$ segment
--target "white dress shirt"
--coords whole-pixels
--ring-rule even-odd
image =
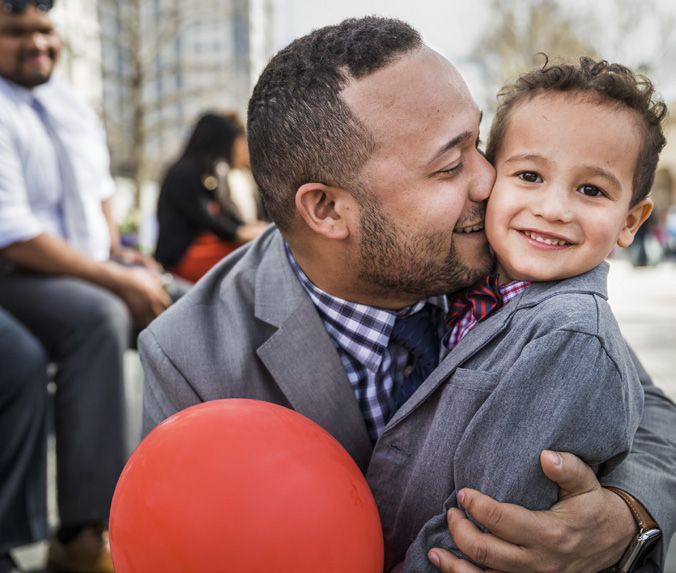
[[[33,89],[26,89],[0,77],[0,248],[18,242],[27,241],[43,233],[64,238],[73,246],[97,260],[107,260],[110,252],[110,235],[101,206],[102,201],[112,196],[115,188],[109,170],[109,157],[103,130],[93,110],[73,93],[69,86],[55,78]],[[69,180],[75,183],[77,194],[65,193],[57,150],[48,130],[34,107],[36,98],[43,106],[52,129],[58,136],[63,149],[67,152],[71,176]],[[64,202],[71,201],[79,195],[79,208],[86,219],[86,235],[69,236],[69,223],[64,216],[64,212],[70,212]]]

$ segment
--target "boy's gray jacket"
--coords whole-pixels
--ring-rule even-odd
[[[460,554],[449,535],[445,512],[451,507],[459,507],[456,494],[463,487],[475,488],[495,499],[535,509],[548,509],[557,501],[558,487],[542,473],[539,457],[544,448],[575,453],[600,474],[609,474],[628,454],[642,414],[643,390],[630,355],[606,299],[607,262],[585,274],[565,281],[533,283],[518,296],[472,329],[392,419],[377,442],[367,475],[381,513],[386,545],[387,571],[403,561],[408,549],[404,571],[435,570],[427,564],[427,551],[432,547],[442,547]]]
[[[260,237],[223,260],[186,295],[154,321],[139,337],[139,350],[144,369],[144,434],[175,412],[203,401],[226,398],[247,398],[271,401],[294,409],[327,429],[348,451],[366,474],[379,506],[385,534],[387,566],[392,568],[407,553],[406,571],[437,571],[426,558],[426,551],[433,546],[452,547],[443,509],[454,502],[456,486],[479,486],[496,497],[524,495],[524,503],[540,498],[555,502],[556,490],[533,465],[544,446],[583,453],[590,463],[624,454],[640,409],[640,394],[635,388],[600,380],[594,375],[613,355],[618,377],[633,371],[621,338],[591,331],[611,316],[605,300],[605,265],[570,283],[534,285],[472,331],[391,420],[374,449],[342,364],[313,304],[291,270],[279,232],[273,226]],[[675,527],[676,445],[666,439],[669,427],[676,427],[676,408],[643,376],[647,408],[632,455],[602,482],[636,494],[669,538]],[[528,360],[526,386],[514,388],[500,377]],[[575,303],[561,308],[554,299],[570,299],[586,306],[577,310]],[[543,361],[532,359],[541,351],[546,356],[554,348],[554,356]],[[578,408],[580,413],[568,418],[560,414]],[[563,298],[564,289],[578,293]],[[539,303],[546,311],[532,312]],[[665,559],[659,548],[656,559]]]

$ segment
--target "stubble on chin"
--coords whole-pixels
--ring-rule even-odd
[[[363,237],[360,245],[358,278],[371,295],[386,297],[393,294],[406,295],[419,300],[436,295],[444,295],[473,284],[492,269],[494,262],[488,246],[478,259],[469,263],[465,261],[452,244],[448,246],[448,235],[431,236],[421,233],[415,236],[406,238],[396,234],[394,229],[388,225],[377,229],[368,229],[368,223],[361,230],[368,231]]]
[[[28,58],[30,55],[23,54],[19,56],[18,62],[15,71],[14,78],[9,78],[16,83],[28,89],[31,89],[44,84],[48,82],[53,72],[56,62],[56,57],[51,51],[48,55],[50,62],[49,66],[43,66],[39,69],[35,69],[31,70],[23,61],[24,58]]]

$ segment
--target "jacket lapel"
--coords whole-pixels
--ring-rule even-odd
[[[432,394],[457,368],[477,352],[486,346],[509,325],[512,315],[519,309],[539,304],[546,298],[564,293],[589,293],[607,299],[607,289],[598,287],[606,284],[609,267],[608,262],[603,262],[595,268],[581,275],[563,281],[547,282],[535,282],[506,305],[473,328],[453,350],[449,352],[430,376],[413,395],[395,414],[386,428],[390,428],[404,419]]]
[[[508,325],[511,315],[517,310],[519,297],[514,301],[498,310],[484,321],[472,329],[454,349],[447,354],[434,371],[413,395],[395,414],[386,428],[394,426],[404,419],[422,403],[443,383],[449,378],[456,369],[474,354],[490,343],[492,339],[502,332]]]
[[[298,281],[288,261],[281,236],[278,233],[261,263],[257,276],[255,309],[256,317],[278,329],[256,350],[258,355],[294,409],[317,423],[329,432],[342,444],[355,460],[361,469],[365,471],[372,452],[372,445],[359,407],[336,349],[331,341],[311,300]]]

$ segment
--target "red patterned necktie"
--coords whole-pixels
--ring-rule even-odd
[[[498,275],[487,275],[475,284],[449,297],[450,306],[448,315],[445,321],[445,325],[449,328],[453,327],[457,321],[459,321],[469,308],[471,309],[476,321],[479,322],[487,316],[492,311],[503,306],[503,297],[498,284]]]

